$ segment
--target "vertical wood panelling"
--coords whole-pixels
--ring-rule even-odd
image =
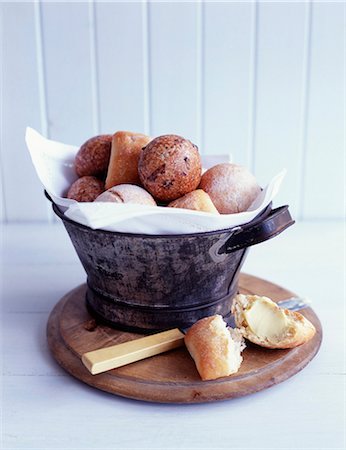
[[[1,169],[0,170],[0,222],[6,222],[6,209],[4,192],[3,185],[3,177]],[[0,159],[0,166],[2,164]]]
[[[44,59],[43,43],[42,22],[42,17],[41,2],[35,2],[35,16],[36,46],[37,66],[39,89],[39,106],[41,121],[41,131],[44,136],[49,137],[48,117],[47,106],[47,100],[46,77]],[[50,202],[47,202],[48,220],[51,223],[58,220],[58,219],[53,212]]]
[[[205,54],[204,50],[205,44],[204,37],[205,39],[205,2],[200,0],[197,4],[196,17],[196,30],[197,34],[196,51],[196,101],[197,99],[196,108],[196,124],[197,128],[196,133],[196,142],[198,143],[200,152],[203,152],[204,148],[204,142],[205,138],[204,131],[205,127],[204,120],[205,96],[204,85],[204,74]]]
[[[254,158],[255,144],[256,121],[257,101],[257,76],[258,54],[258,1],[254,0],[253,4],[252,13],[251,43],[250,56],[251,61],[250,70],[250,80],[249,93],[250,103],[249,108],[250,108],[248,128],[249,136],[248,140],[247,165],[253,174],[254,171],[255,157]]]
[[[149,5],[147,0],[142,1],[142,38],[143,60],[143,84],[144,106],[144,133],[150,136],[151,130],[151,109],[150,94],[151,90],[150,69],[149,62],[150,58],[149,37]]]
[[[306,16],[305,35],[305,41],[304,50],[305,54],[304,58],[303,79],[302,95],[301,102],[302,106],[301,127],[301,154],[302,156],[300,170],[300,197],[299,208],[297,214],[298,219],[302,219],[304,207],[304,195],[302,191],[304,188],[304,183],[306,167],[307,129],[308,108],[310,91],[309,88],[311,69],[311,46],[312,12],[312,4],[309,0]]]
[[[172,2],[166,3],[158,3],[154,2],[149,4],[150,46],[150,57],[152,121],[152,134],[157,135],[171,133],[179,134],[191,140],[198,145],[197,104],[198,87],[196,79],[197,75],[197,3],[176,3]]]
[[[205,101],[204,124],[205,152],[217,154],[232,153],[233,161],[242,164],[249,165],[250,161],[248,149],[248,128],[250,117],[250,97],[251,69],[250,51],[252,39],[252,23],[253,5],[249,3],[219,3],[207,2],[205,6],[205,32],[204,39],[205,47],[204,52],[205,60],[204,89]]]
[[[79,145],[92,135],[126,129],[158,135],[166,133],[181,134],[196,143],[204,154],[231,153],[235,162],[253,169],[261,185],[285,166],[289,170],[276,203],[289,203],[294,216],[310,219],[342,217],[342,210],[345,157],[344,151],[345,93],[345,4],[341,2],[231,2],[205,1],[185,2],[129,1],[103,2],[92,0],[88,2],[54,2],[2,3],[2,129],[0,157],[0,220],[50,220],[47,204],[24,142],[25,126],[30,125],[54,140]]]
[[[42,10],[42,22],[44,58],[45,64],[47,101],[49,136],[54,139],[71,144],[79,145],[93,134],[93,114],[91,64],[90,49],[89,16],[88,3],[51,3],[43,2],[41,6]]]
[[[47,202],[44,197],[41,183],[38,179],[32,165],[30,157],[24,141],[25,128],[29,125],[42,131],[41,125],[39,79],[36,49],[35,26],[35,11],[33,3],[2,3],[3,23],[3,47],[2,62],[3,94],[1,99],[2,105],[2,152],[1,159],[7,217],[8,221],[32,220],[37,221],[47,220]]]
[[[95,2],[92,0],[90,0],[89,5],[89,27],[90,49],[91,90],[92,100],[93,131],[93,134],[96,135],[100,134],[100,114],[99,91],[98,69],[97,62],[97,51],[96,20]]]
[[[303,77],[304,69],[304,45],[306,18],[308,3],[268,3],[260,2],[258,6],[257,58],[256,113],[254,136],[254,167],[255,173],[261,183],[266,182],[274,174],[284,167],[289,169],[277,200],[277,204],[283,202],[290,204],[291,210],[295,216],[299,209],[300,199],[300,167],[302,160],[301,142]]]
[[[129,130],[144,132],[146,127],[144,118],[145,110],[145,95],[143,87],[144,66],[142,41],[143,37],[142,30],[143,23],[142,16],[142,6],[140,2],[130,3],[102,3],[96,2],[96,38],[98,61],[98,71],[100,102],[100,120],[102,132],[114,132],[118,130]]]
[[[304,197],[303,218],[332,218],[341,217],[345,213],[343,206],[345,191],[345,67],[345,3],[335,3],[331,4],[314,2],[312,6],[311,55],[310,79],[308,102],[305,177],[302,193]]]
[[[3,107],[1,104],[0,111],[0,222],[6,222],[6,211],[4,189],[3,167],[2,160],[2,153],[3,149],[2,134]],[[0,4],[0,43],[1,41],[0,48],[0,63],[3,62],[3,44],[4,40],[3,17],[3,9]],[[0,70],[0,100],[2,103],[3,95],[3,72],[4,71]],[[1,224],[0,229],[1,231]]]

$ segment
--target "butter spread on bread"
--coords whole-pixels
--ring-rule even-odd
[[[295,347],[304,343],[311,339],[314,335],[316,331],[314,325],[300,313],[281,308],[269,298],[255,295],[248,295],[238,294],[234,299],[232,307],[232,312],[235,318],[235,322],[241,333],[245,338],[254,343],[263,347],[282,349]]]

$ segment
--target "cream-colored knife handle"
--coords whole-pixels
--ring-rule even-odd
[[[184,345],[184,335],[180,330],[176,328],[123,343],[89,352],[82,355],[82,361],[88,370],[94,375],[132,363],[164,352]]]

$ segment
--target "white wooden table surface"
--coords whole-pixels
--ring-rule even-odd
[[[2,279],[2,337],[3,341],[2,412],[2,445],[4,449],[198,449],[337,449],[344,448],[345,399],[344,304],[344,282],[345,260],[342,250],[345,246],[343,224],[339,222],[307,222],[297,224],[282,235],[251,250],[244,267],[244,271],[270,280],[311,299],[322,323],[324,334],[322,346],[317,356],[304,370],[285,382],[269,389],[247,397],[217,403],[194,405],[161,405],[130,400],[114,396],[89,387],[71,377],[60,368],[49,354],[45,333],[47,318],[55,303],[68,291],[85,280],[84,272],[62,225],[9,225],[3,227]]]

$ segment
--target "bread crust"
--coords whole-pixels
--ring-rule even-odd
[[[200,157],[197,146],[180,136],[174,135],[164,135],[156,138],[149,143],[143,150],[140,155],[138,168],[140,179],[144,187],[157,199],[163,202],[169,202],[177,199],[194,190],[198,187],[201,177],[202,170]]]
[[[102,181],[97,178],[93,176],[83,176],[74,182],[69,189],[67,194],[67,198],[75,200],[79,202],[93,202],[104,190],[104,185],[103,181]]]
[[[185,336],[185,343],[187,348],[195,363],[202,380],[211,380],[230,375],[237,372],[241,364],[242,360],[241,352],[245,347],[244,341],[239,332],[235,330],[231,333],[220,315],[213,316],[204,318],[195,323],[187,332]]]
[[[282,309],[287,317],[288,321],[287,332],[280,340],[275,341],[271,339],[266,339],[255,334],[249,329],[243,312],[253,304],[261,296],[238,294],[233,301],[231,312],[234,314],[235,322],[237,327],[245,338],[254,343],[260,346],[271,349],[287,349],[296,347],[303,344],[313,338],[316,332],[314,325],[300,313],[292,311],[286,309]],[[275,304],[278,309],[279,307]]]
[[[214,205],[221,214],[228,214],[239,213],[247,210],[259,194],[261,189],[257,182],[255,177],[245,167],[229,163],[223,163],[214,166],[207,170],[202,176],[199,188],[208,193]]]
[[[138,163],[141,150],[150,142],[152,138],[143,134],[126,131],[118,131],[113,135],[112,140],[111,151],[105,185],[105,188],[108,189],[114,186],[126,183],[135,184],[140,184],[140,181],[138,173]]]
[[[157,205],[153,197],[144,189],[136,185],[128,184],[124,184],[120,185],[114,186],[113,187],[104,192],[95,199],[95,202],[102,202],[125,203],[140,204],[142,205],[157,206]]]
[[[108,164],[110,159],[112,135],[98,135],[87,140],[80,148],[75,157],[75,168],[76,172],[79,177],[88,176],[96,176],[103,179],[107,172]]]
[[[169,207],[187,209],[199,211],[208,212],[214,214],[219,214],[211,199],[209,195],[201,189],[197,189],[171,202],[167,206]]]

